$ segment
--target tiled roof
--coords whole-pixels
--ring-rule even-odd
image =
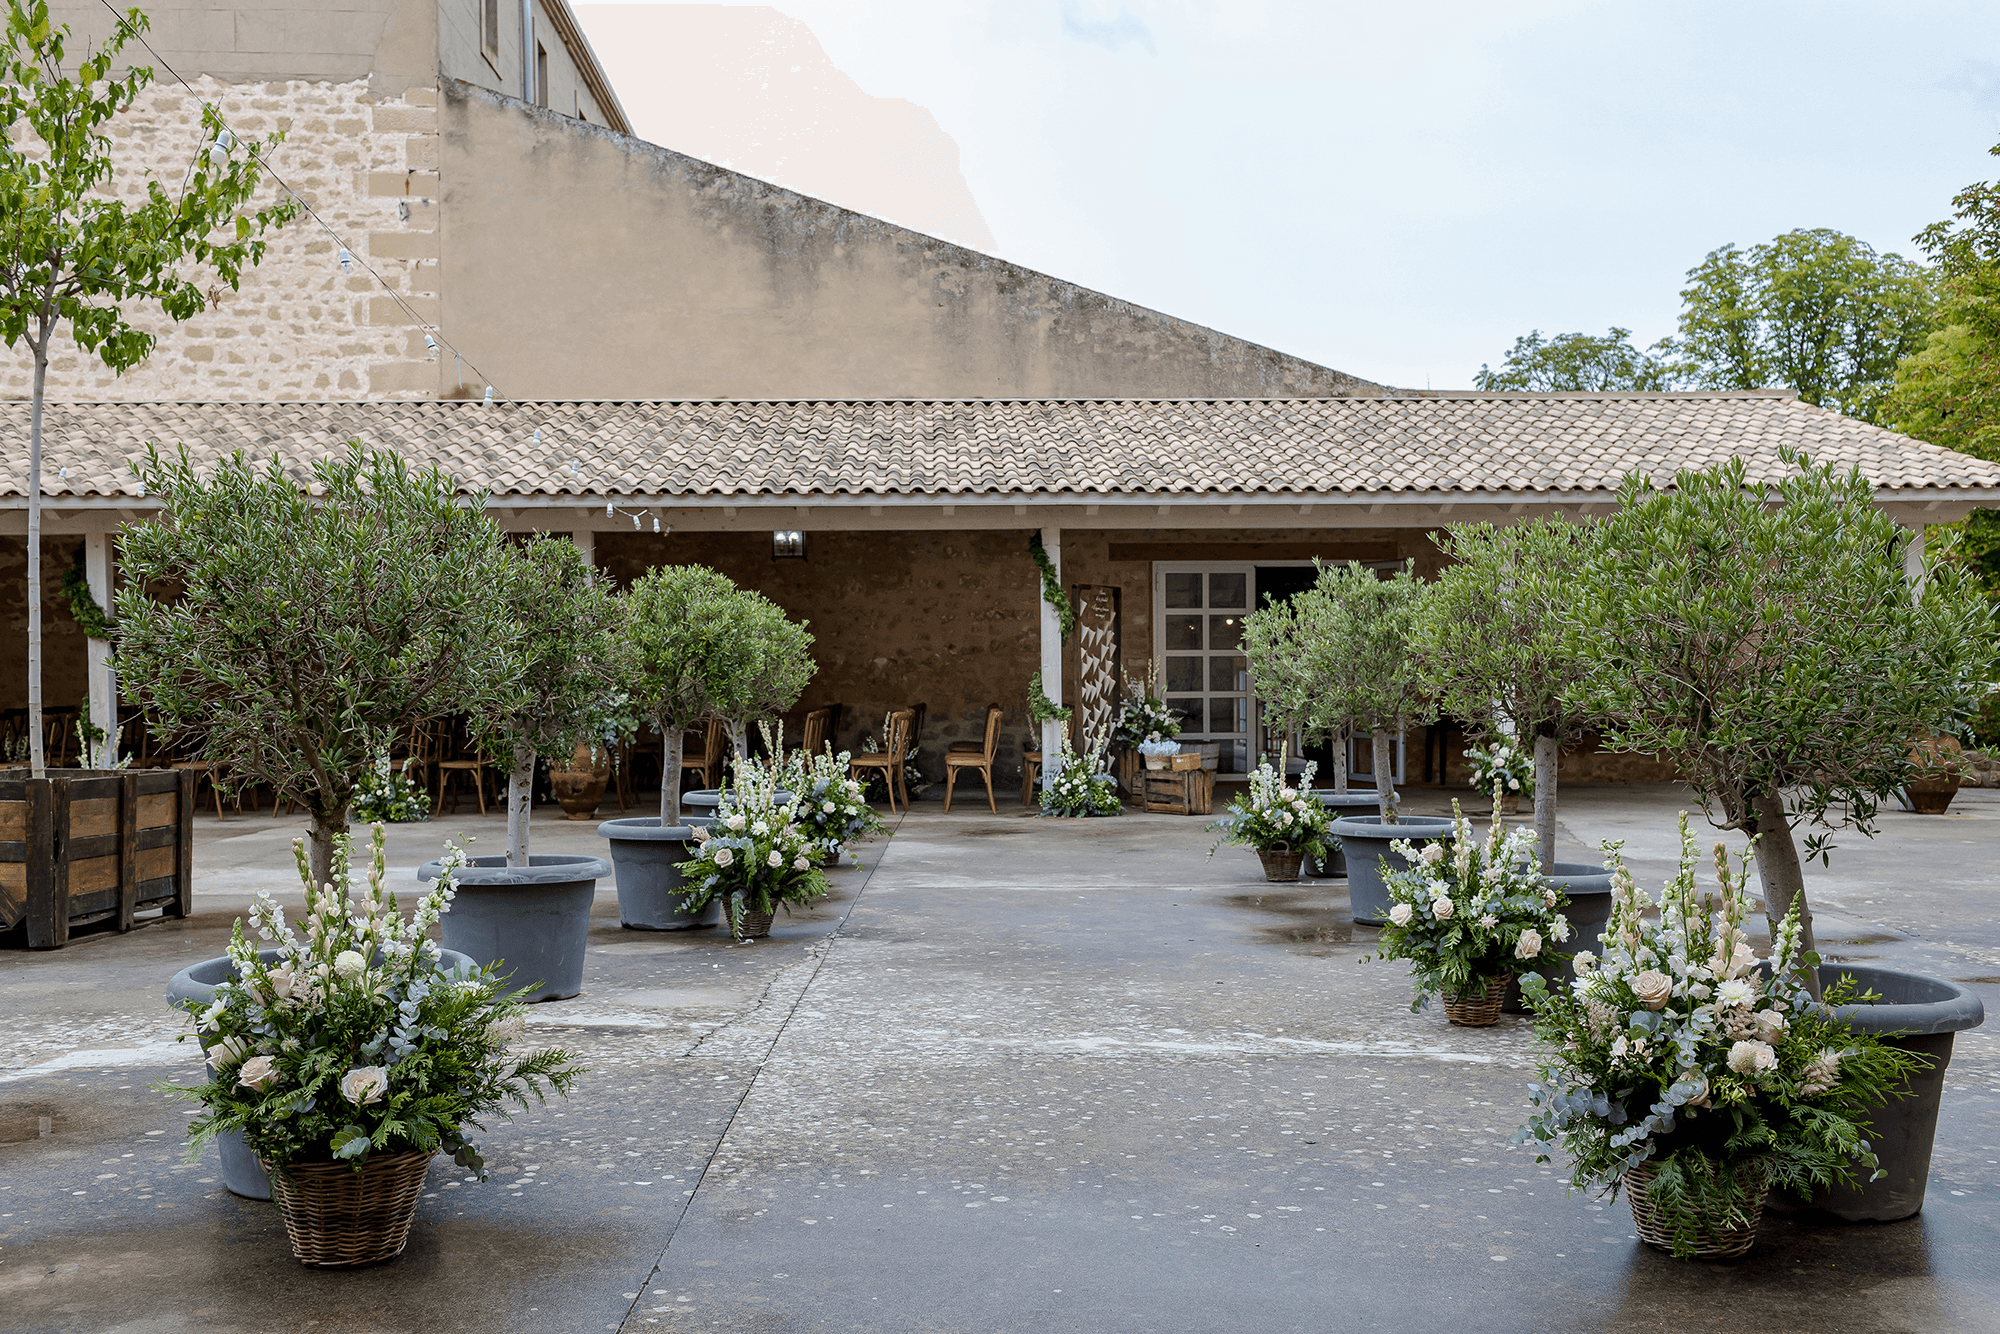
[[[1240,496],[1353,493],[1409,496],[1611,492],[1634,469],[1665,481],[1676,469],[1743,455],[1753,481],[1783,476],[1783,445],[1844,467],[1857,464],[1878,490],[1931,493],[2000,488],[2000,467],[1775,394],[1438,395],[1354,399],[556,402],[55,403],[45,407],[45,495],[115,497],[141,494],[127,462],[150,444],[187,446],[198,462],[237,450],[307,462],[354,438],[437,463],[467,487],[515,497],[1073,496],[1114,495]],[[0,433],[8,441],[0,497],[24,498],[28,404],[0,403]]]

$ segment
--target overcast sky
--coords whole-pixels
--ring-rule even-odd
[[[810,26],[835,65],[869,94],[919,103],[958,144],[964,178],[1004,258],[1377,381],[1416,387],[1466,387],[1482,362],[1498,363],[1517,334],[1630,327],[1642,344],[1671,332],[1684,272],[1723,242],[1754,243],[1795,227],[1832,227],[1905,254],[1917,229],[1948,214],[1951,194],[2000,170],[1985,150],[2000,140],[2000,4],[1925,0],[1890,3],[1592,3],[1586,0],[1360,3],[1284,0],[784,0],[772,7]],[[697,53],[661,51],[652,67],[665,72]]]

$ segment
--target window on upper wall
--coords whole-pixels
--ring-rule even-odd
[[[549,106],[548,75],[548,54],[545,48],[538,43],[536,49],[536,61],[535,65],[536,85],[534,101],[543,108]]]
[[[481,41],[483,49],[489,59],[497,61],[500,49],[500,0],[481,0],[480,8],[481,18]]]

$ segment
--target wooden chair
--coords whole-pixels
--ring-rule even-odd
[[[1023,753],[1023,776],[1021,792],[1021,805],[1031,807],[1036,806],[1035,784],[1041,768],[1042,754],[1039,750],[1028,750]]]
[[[683,775],[697,772],[701,775],[703,788],[714,789],[721,786],[728,743],[727,725],[720,719],[710,719],[701,735],[698,752],[684,753],[682,768]],[[688,757],[698,753],[699,759]]]
[[[946,772],[945,812],[950,812],[956,776],[963,768],[979,771],[984,779],[989,800],[989,809],[997,815],[992,786],[992,768],[997,748],[999,727],[1003,711],[999,705],[991,705],[987,711],[983,742],[977,750],[960,749],[971,743],[955,743],[945,756]]]
[[[890,733],[884,751],[853,756],[850,760],[850,776],[864,775],[868,771],[880,771],[885,780],[891,812],[895,813],[898,787],[902,787],[905,809],[909,804],[907,789],[903,784],[903,763],[910,747],[915,715],[913,708],[893,712],[890,721]]]
[[[474,749],[465,737],[462,723],[448,724],[450,741],[448,751],[441,745],[434,765],[437,776],[433,813],[443,813],[442,801],[453,774],[465,774],[473,781],[481,815],[485,815],[484,782],[488,761]],[[452,810],[456,810],[456,794]]]
[[[832,707],[822,707],[808,712],[805,717],[801,750],[809,757],[818,755],[829,739],[833,712]]]
[[[206,782],[214,802],[214,808],[219,821],[224,818],[221,804],[220,791],[215,781],[215,768],[209,761],[177,761],[168,766],[174,770],[192,770],[197,774],[196,783],[196,805],[201,783]],[[236,802],[239,813],[241,813],[240,793]]]

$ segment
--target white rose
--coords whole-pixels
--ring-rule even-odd
[[[1767,1043],[1774,1042],[1786,1029],[1786,1020],[1783,1014],[1773,1009],[1766,1009],[1756,1013],[1759,1039]]]
[[[1735,1042],[1729,1052],[1727,1061],[1731,1070],[1743,1075],[1752,1077],[1775,1069],[1777,1059],[1774,1049],[1764,1042],[1745,1040]]]
[[[767,824],[762,821],[757,821],[751,828],[751,832],[755,835],[763,835],[769,832]]]
[[[793,865],[796,870],[803,871],[808,870],[810,864],[806,856],[801,855],[795,858]]]
[[[337,953],[333,963],[334,971],[341,977],[350,978],[355,977],[366,969],[366,959],[356,951],[348,950]]]
[[[1580,950],[1573,957],[1573,970],[1581,977],[1589,973],[1594,967],[1596,963],[1596,958],[1592,951]]]
[[[1656,1011],[1662,1010],[1672,995],[1672,979],[1656,970],[1648,969],[1637,974],[1631,981],[1632,989],[1643,1006],[1649,1010]]]
[[[714,852],[713,859],[718,866],[728,866],[732,864],[734,857],[732,849],[725,847],[717,847]]]
[[[238,1085],[261,1092],[267,1090],[278,1081],[279,1074],[272,1057],[261,1055],[250,1058],[244,1062],[239,1071]]]
[[[784,858],[780,852],[774,850],[768,854],[767,862],[773,868],[779,868],[783,866],[784,862]]]
[[[1445,851],[1441,843],[1431,843],[1424,848],[1420,855],[1422,861],[1428,864],[1436,864],[1442,862],[1445,857]]]
[[[388,1071],[378,1066],[351,1069],[343,1077],[340,1083],[340,1090],[343,1097],[356,1107],[369,1105],[381,1100],[388,1090]]]
[[[239,1063],[247,1057],[251,1049],[243,1039],[234,1036],[223,1038],[208,1049],[207,1055],[210,1061],[219,1072]]]
[[[734,831],[742,831],[746,824],[746,817],[741,814],[734,814],[726,820],[727,827]]]
[[[836,806],[834,802],[830,801],[824,801],[821,806],[822,813],[831,814],[836,811]]]
[[[1413,916],[1413,909],[1409,903],[1398,902],[1390,909],[1389,916],[1390,920],[1399,927],[1407,926]]]
[[[1525,929],[1519,935],[1515,949],[1515,957],[1522,959],[1531,959],[1540,954],[1543,942],[1541,935],[1533,929]]]
[[[1435,918],[1441,921],[1450,919],[1455,911],[1455,906],[1451,898],[1443,895],[1433,902],[1431,909]]]

